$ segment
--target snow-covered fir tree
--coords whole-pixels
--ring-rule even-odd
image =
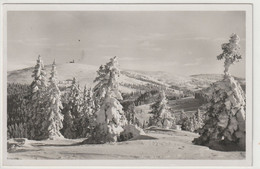
[[[198,109],[195,113],[196,125],[196,129],[198,129],[202,127],[203,127],[204,124],[203,119],[203,114],[202,114],[200,109]]]
[[[92,110],[94,106],[94,102],[92,97],[93,97],[92,89],[90,87],[88,90],[86,85],[85,85],[83,93],[83,99],[82,103],[83,103],[82,109],[84,113],[87,112],[89,113],[87,114],[91,114],[92,112]]]
[[[152,111],[150,113],[153,115],[151,119],[149,121],[153,123],[148,125],[154,125],[165,128],[171,128],[175,123],[175,119],[172,115],[168,106],[167,105],[167,101],[164,90],[162,90],[162,92],[160,94],[160,99],[158,101],[151,105],[151,107]]]
[[[46,74],[43,62],[40,55],[39,55],[38,59],[33,71],[32,78],[33,76],[33,81],[31,84],[31,88],[30,105],[31,103],[30,110],[28,116],[28,128],[31,130],[28,130],[28,135],[29,139],[42,139],[41,127],[42,125],[42,119],[45,107],[45,103],[46,97],[45,99],[46,91],[47,87]]]
[[[194,115],[190,117],[190,127],[189,131],[194,132],[196,130],[197,120],[195,116]]]
[[[32,76],[34,80],[33,81],[31,84],[31,90],[34,95],[33,96],[34,97],[38,96],[34,94],[38,93],[36,92],[38,91],[45,90],[47,86],[46,74],[43,61],[42,60],[40,55],[39,54],[37,61],[37,62],[34,68]]]
[[[81,119],[83,115],[82,110],[82,98],[80,94],[80,90],[79,86],[76,82],[76,78],[73,78],[72,82],[68,96],[68,102],[64,107],[64,115],[63,130],[62,130],[64,137],[72,139],[72,138],[76,138],[80,137],[81,134],[83,129],[80,123],[80,119]]]
[[[230,36],[230,38],[229,43],[225,43],[221,45],[223,52],[219,55],[217,57],[218,60],[225,59],[224,64],[224,72],[225,76],[229,76],[229,67],[236,62],[240,62],[238,61],[242,59],[242,56],[240,52],[240,47],[239,43],[240,39],[238,35],[234,33]]]
[[[42,126],[41,130],[43,133],[42,137],[48,139],[64,138],[60,132],[63,126],[62,122],[63,120],[63,115],[61,114],[61,110],[63,107],[61,101],[61,93],[58,87],[57,73],[56,69],[55,60],[52,65],[52,67],[49,80],[49,85],[47,89],[46,96],[47,100],[46,101],[46,106],[44,116],[41,118],[44,120]]]
[[[239,44],[240,39],[238,35],[232,34],[229,40],[229,43],[222,44],[222,48],[223,52],[217,58],[218,60],[225,59],[224,66],[224,72],[225,74],[223,79],[214,83],[208,88],[202,90],[202,94],[206,99],[208,103],[203,106],[205,109],[205,118],[203,127],[199,131],[200,137],[194,139],[193,143],[200,145],[204,145],[212,147],[217,147],[232,144],[233,148],[231,149],[242,150],[246,150],[246,101],[245,94],[241,87],[239,82],[228,72],[230,66],[242,58],[239,49],[240,49]]]
[[[123,127],[127,122],[122,109],[122,106],[118,100],[122,99],[121,93],[119,91],[119,86],[118,79],[120,75],[120,72],[118,68],[118,64],[117,57],[113,57],[105,66],[101,66],[98,71],[97,70],[98,75],[94,81],[94,82],[98,82],[97,83],[93,90],[94,91],[93,96],[94,94],[95,101],[96,107],[95,105],[96,126],[94,132],[93,130],[91,141],[96,143],[115,142],[123,130]]]
[[[125,112],[125,117],[126,117],[128,122],[130,123],[128,124],[135,124],[135,113],[136,115],[135,109],[135,105],[133,101],[128,101],[121,103],[123,107],[123,111]]]
[[[93,114],[93,108],[94,106],[92,96],[93,94],[91,88],[87,89],[87,86],[85,85],[83,93],[82,110],[83,115],[81,119],[80,120],[81,125],[83,130],[81,134],[81,137],[87,137],[90,133],[90,132],[93,127],[93,119],[94,121]]]
[[[181,129],[184,130],[193,132],[197,132],[197,130],[203,126],[202,116],[199,111],[199,110],[193,114],[191,114],[188,116],[183,110],[180,117],[179,125],[180,123],[181,125]]]
[[[64,115],[63,126],[63,127],[61,131],[63,135],[66,139],[67,138],[73,139],[71,138],[76,138],[76,136],[75,129],[73,124],[75,123],[73,123],[74,117],[73,119],[71,111],[67,105],[63,108]]]

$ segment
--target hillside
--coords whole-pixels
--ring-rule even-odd
[[[171,111],[175,113],[176,118],[180,118],[181,113],[182,111],[186,112],[188,116],[190,116],[195,112],[197,111],[200,106],[202,106],[203,102],[201,100],[190,97],[186,98],[183,98],[175,100],[170,100],[168,101],[168,105],[171,109]],[[149,103],[151,104],[145,104],[138,106],[135,107],[135,112],[136,112],[135,116],[139,121],[142,125],[143,123],[144,122],[148,122],[151,115],[151,114],[148,113],[151,111],[151,107],[150,106],[154,103]]]
[[[211,84],[222,79],[223,79],[224,75],[220,74],[201,74],[188,76],[182,75],[174,75],[176,74],[170,72],[156,71],[134,71],[145,75],[147,76],[151,76],[156,79],[162,83],[165,83],[171,86],[171,88],[179,90],[187,90],[194,91],[201,90],[201,89],[209,87],[210,85]],[[245,85],[245,79],[243,78],[234,77],[235,79],[239,81],[242,87],[246,86]]]
[[[175,90],[171,90],[176,93],[180,91],[196,91],[210,86],[214,82],[221,80],[224,76],[220,74],[203,74],[187,76],[179,76],[169,72],[155,71],[144,71],[126,70],[122,70],[121,75],[119,79],[120,86],[120,90],[125,93],[129,93],[133,91],[145,89],[147,88],[147,85],[158,85],[167,87]],[[57,66],[58,76],[59,80],[66,84],[69,81],[75,76],[79,83],[82,86],[86,85],[90,87],[93,86],[93,80],[95,79],[98,68],[97,66],[75,63],[67,63],[65,64],[58,64]],[[15,83],[30,84],[33,80],[31,76],[32,75],[33,67],[22,69],[8,72],[8,83]],[[239,81],[243,89],[245,86],[245,79],[235,77],[235,79]],[[45,66],[47,74],[50,74],[51,65]]]
[[[61,82],[61,83],[66,85],[73,77],[77,77],[76,78],[79,83],[81,87],[82,86],[86,85],[90,87],[93,87],[94,83],[93,82],[96,76],[97,76],[96,72],[98,69],[98,67],[90,65],[75,63],[67,63],[65,64],[58,64],[57,67],[58,77]],[[120,86],[120,90],[125,93],[129,93],[136,90],[138,88],[142,88],[139,86],[143,86],[145,89],[147,84],[154,85],[159,85],[168,86],[167,84],[160,82],[157,80],[151,77],[128,71],[122,71],[119,80]],[[32,75],[33,67],[29,67],[31,68],[20,69],[22,70],[16,70],[8,72],[8,83],[13,83],[30,84],[33,80],[31,76]],[[49,65],[45,66],[46,72],[48,75],[50,72],[51,67],[52,66]]]
[[[67,63],[65,64],[57,64],[58,79],[61,81],[72,80],[73,76],[74,77],[78,80],[81,85],[91,85],[93,81],[96,76],[96,72],[98,68],[94,66],[82,64],[75,64]],[[33,67],[29,67],[29,68],[22,69],[20,70],[16,70],[8,72],[8,83],[16,83],[29,84],[32,82],[33,78],[31,77],[33,69],[35,69]],[[46,65],[45,67],[47,75],[48,77],[51,69],[51,65]]]

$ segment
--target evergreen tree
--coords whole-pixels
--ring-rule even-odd
[[[30,139],[41,139],[42,135],[41,130],[40,130],[42,126],[42,119],[44,112],[45,106],[44,104],[46,99],[45,98],[47,85],[46,76],[45,78],[46,74],[44,67],[43,61],[41,60],[41,56],[39,56],[37,62],[37,64],[35,65],[32,77],[34,78],[33,82],[31,84],[31,93],[30,102],[31,106],[30,107],[29,115],[28,128],[31,130],[28,130],[28,135]]]
[[[219,55],[217,57],[218,60],[225,59],[224,66],[225,69],[224,70],[225,76],[230,76],[229,71],[229,67],[236,62],[237,62],[242,59],[242,57],[240,51],[240,47],[239,43],[240,39],[238,35],[234,33],[230,36],[230,38],[229,43],[225,43],[221,45],[223,52]]]
[[[105,66],[101,66],[98,71],[98,77],[93,81],[98,83],[96,85],[94,88],[94,95],[96,107],[95,106],[96,126],[94,131],[92,134],[92,141],[98,143],[113,142],[117,141],[117,139],[123,130],[122,126],[123,127],[127,122],[122,109],[122,106],[118,100],[122,99],[121,93],[119,91],[119,86],[118,79],[120,75],[120,72],[118,68],[118,64],[117,57],[113,57]]]
[[[42,128],[43,136],[45,138],[55,139],[56,138],[63,137],[60,132],[63,126],[62,122],[63,120],[63,115],[61,114],[61,110],[63,107],[61,101],[61,93],[58,87],[58,83],[57,76],[55,61],[54,61],[52,65],[51,75],[50,76],[49,81],[49,85],[47,91],[47,96],[46,94],[47,101],[45,113],[43,118],[44,120]]]
[[[232,144],[233,150],[246,150],[246,101],[245,94],[240,85],[238,81],[234,79],[228,71],[230,66],[241,59],[242,59],[240,52],[239,41],[240,39],[238,35],[232,34],[230,38],[229,43],[222,44],[222,48],[223,52],[217,58],[218,60],[225,59],[224,66],[224,71],[225,75],[223,79],[214,83],[208,88],[203,90],[203,94],[206,99],[207,103],[202,107],[205,107],[205,123],[199,131],[200,137],[194,139],[193,143],[200,145],[205,145],[213,147],[216,147],[217,144],[228,145]]]
[[[73,123],[74,117],[73,119],[71,111],[67,105],[66,105],[63,110],[64,114],[63,127],[61,131],[64,137],[67,138],[71,138],[69,139],[76,138],[76,136],[75,129],[73,124],[75,123]]]
[[[181,129],[187,131],[189,131],[193,132],[200,128],[199,125],[198,119],[196,113],[197,115],[197,111],[195,114],[191,115],[188,116],[184,111],[182,111],[180,123],[181,123]]]
[[[92,112],[92,110],[94,106],[94,102],[92,97],[93,97],[92,89],[91,88],[87,89],[86,85],[84,88],[83,95],[83,104],[82,108],[84,113],[89,114],[93,113]],[[86,113],[87,112],[89,113]]]
[[[92,129],[93,125],[93,108],[94,106],[92,96],[93,94],[91,88],[89,90],[85,85],[83,93],[82,110],[83,115],[80,121],[81,125],[83,130],[81,134],[81,137],[86,137],[89,133],[90,135],[90,130]]]
[[[196,129],[198,129],[202,127],[203,127],[204,123],[203,120],[203,116],[200,110],[201,109],[198,109],[195,114],[196,120]]]
[[[160,99],[158,101],[151,105],[151,107],[152,111],[150,113],[154,115],[150,121],[151,122],[152,120],[152,124],[149,125],[154,125],[165,128],[168,128],[172,127],[173,123],[175,123],[175,118],[174,118],[169,110],[169,107],[167,105],[167,101],[164,90],[163,90],[160,95]]]
[[[72,83],[70,87],[70,90],[68,98],[68,102],[64,107],[64,115],[63,130],[62,130],[64,137],[69,138],[71,139],[80,137],[81,134],[83,130],[81,125],[80,121],[83,115],[82,110],[82,98],[80,94],[80,89],[77,83],[76,82],[76,78],[73,78]]]
[[[30,95],[30,85],[20,84],[16,83],[18,84],[8,84],[7,89],[7,133],[8,139],[11,138],[28,138],[28,113],[30,110],[30,104],[28,104],[30,100],[28,100],[28,96]]]
[[[32,83],[31,84],[31,91],[33,94],[33,98],[31,99],[35,99],[39,98],[37,97],[38,95],[37,91],[41,91],[46,89],[47,85],[46,74],[43,62],[40,55],[39,55],[37,60],[37,64],[35,65],[34,70],[32,76],[34,79]]]
[[[135,110],[135,105],[133,101],[127,101],[122,103],[123,107],[123,111],[125,112],[125,116],[127,120],[129,123],[130,124],[134,124],[135,122],[135,113],[136,115]]]
[[[189,116],[189,124],[188,131],[194,132],[195,128],[196,122],[195,116],[191,116],[190,118]]]

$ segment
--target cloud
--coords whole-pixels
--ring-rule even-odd
[[[196,41],[200,41],[213,40],[211,38],[207,37],[184,37],[174,38],[173,36],[173,40],[186,41],[187,40],[191,41],[190,40]]]
[[[164,49],[157,47],[153,47],[155,48],[151,48],[151,50],[158,52],[163,50]]]
[[[220,38],[215,38],[212,40],[217,41],[227,42],[228,44],[229,38],[227,37],[218,37]],[[245,38],[241,38],[240,41],[245,41]]]
[[[143,60],[141,58],[129,57],[119,57],[120,58],[117,60],[121,61],[138,61]]]
[[[111,44],[100,44],[96,47],[101,48],[119,48],[119,45]]]
[[[193,38],[193,40],[211,40],[211,38],[207,37],[197,37]]]
[[[194,62],[191,62],[183,64],[183,66],[189,67],[192,66],[196,66],[200,64],[202,59],[204,58],[200,57],[197,57]]]
[[[158,52],[163,50],[163,48],[159,47],[157,47],[159,46],[154,43],[150,41],[143,41],[138,45],[141,47],[145,49],[152,50],[150,51]]]
[[[142,47],[149,48],[156,46],[150,41],[142,41],[139,45]]]
[[[36,38],[32,39],[33,38],[29,39],[23,39],[9,40],[11,42],[24,43],[28,43],[41,42],[45,42],[49,40],[48,38]]]
[[[219,37],[219,38],[212,39],[215,41],[228,41],[228,39],[223,37]]]
[[[136,36],[134,37],[138,40],[156,40],[166,37],[166,34],[158,33],[149,33],[147,34],[145,34]]]
[[[195,62],[193,63],[187,63],[183,65],[185,66],[194,66],[199,65],[199,62]]]
[[[48,46],[50,45],[49,40],[48,38],[36,38],[32,39],[21,39],[13,40],[9,40],[10,43],[16,43],[24,45],[35,46]]]
[[[192,55],[194,53],[191,51],[187,51],[188,56],[189,55]]]
[[[180,63],[176,62],[177,61],[163,61],[165,62],[160,62],[156,63],[156,67],[160,68],[161,67],[170,67],[175,66]],[[152,66],[154,66],[153,64]]]
[[[138,34],[133,34],[130,36],[126,37],[122,37],[121,40],[126,41],[134,41],[132,40],[137,41],[135,40],[140,41],[145,41],[156,40],[160,40],[166,37],[167,37],[167,35],[162,33],[145,33],[147,34],[136,35]]]

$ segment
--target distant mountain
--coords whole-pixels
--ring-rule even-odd
[[[197,75],[191,75],[192,80],[193,79],[195,85],[196,83],[198,87],[202,86],[207,86],[207,87],[211,84],[217,81],[223,80],[224,76],[223,74],[199,74]],[[241,85],[244,90],[245,88],[246,82],[244,78],[234,77],[240,84]],[[201,87],[203,88],[205,87]]]
[[[65,85],[67,84],[75,77],[76,79],[82,87],[86,85],[89,87],[93,87],[94,83],[93,82],[95,78],[97,75],[96,71],[98,70],[98,67],[90,65],[75,63],[67,63],[65,64],[57,64],[56,68],[58,73],[58,78],[61,83]],[[168,86],[167,84],[160,82],[157,80],[151,77],[134,72],[126,71],[121,71],[121,75],[119,79],[120,86],[120,90],[125,93],[129,93],[138,89],[136,88],[145,88],[148,84],[153,85],[157,85]],[[33,81],[32,75],[31,77],[34,68],[33,67],[29,67],[24,69],[9,71],[7,81],[8,79],[8,83],[14,83],[29,84]],[[47,75],[48,78],[51,70],[51,65],[46,65],[45,67]]]
[[[62,81],[72,80],[73,77],[77,77],[76,78],[82,85],[86,83],[88,85],[92,84],[93,81],[96,75],[96,72],[98,68],[94,66],[82,64],[77,64],[67,63],[65,64],[58,64],[57,67],[58,78],[61,82]],[[18,83],[29,84],[31,83],[33,79],[31,75],[34,68],[33,67],[29,67],[24,69],[16,70],[8,72],[8,83]],[[49,77],[51,69],[51,65],[46,65],[45,68],[46,69],[47,77]]]
[[[163,86],[174,89],[176,92],[188,90],[193,92],[207,87],[214,82],[222,79],[224,75],[218,74],[203,74],[188,76],[177,76],[172,73],[159,71],[146,71],[126,70],[122,70],[121,75],[119,79],[120,86],[120,90],[125,93],[129,93],[133,91],[145,89],[147,85],[156,85]],[[89,87],[93,87],[93,81],[97,75],[96,71],[99,70],[97,66],[75,63],[68,63],[64,64],[57,64],[58,79],[64,84],[68,83],[75,77],[81,86],[87,85]],[[30,84],[34,78],[31,77],[34,67],[30,67],[25,69],[15,70],[8,72],[8,83],[15,83]],[[245,85],[245,79],[234,77],[243,85]],[[48,77],[51,69],[51,65],[45,66]]]
[[[135,71],[141,73],[144,75],[151,76],[161,82],[164,83],[168,84],[170,87],[179,90],[188,90],[193,92],[205,88],[209,87],[210,85],[211,84],[215,82],[223,79],[224,75],[220,74],[202,74],[187,76],[174,75],[174,74],[170,72],[156,71]],[[244,86],[245,88],[245,79],[243,78],[234,77],[235,79],[239,81],[243,88]]]

